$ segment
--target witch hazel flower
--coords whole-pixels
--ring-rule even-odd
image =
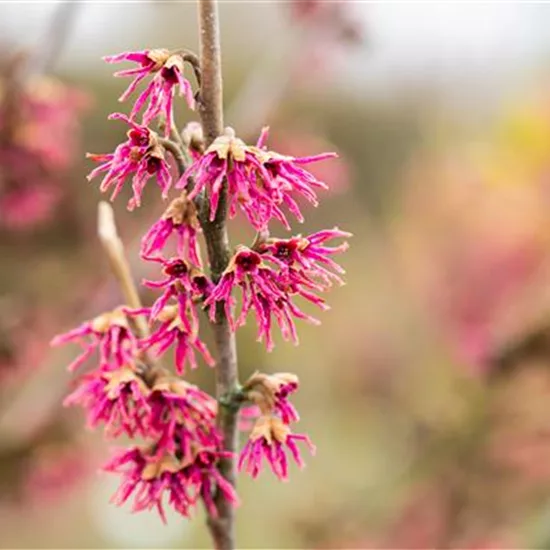
[[[104,466],[104,470],[122,475],[121,485],[111,500],[119,506],[128,501],[133,494],[134,501],[132,508],[133,512],[156,509],[162,520],[166,522],[163,500],[167,494],[168,504],[183,516],[189,517],[199,498],[203,499],[210,514],[216,517],[217,511],[213,501],[214,490],[220,491],[228,501],[236,505],[238,498],[233,488],[223,477],[217,469],[218,460],[227,456],[227,452],[208,449],[195,450],[193,457],[181,459],[175,455],[166,453],[158,457],[151,449],[135,447],[116,455]]]
[[[221,193],[225,179],[227,179],[228,189],[229,211],[231,217],[235,216],[237,204],[241,206],[252,225],[260,230],[272,216],[273,206],[266,192],[256,185],[256,179],[258,171],[262,171],[262,167],[255,155],[243,141],[235,136],[233,128],[226,128],[225,134],[217,138],[204,153],[193,162],[177,182],[176,188],[185,188],[192,177],[194,182],[193,189],[188,193],[191,200],[208,190],[210,206],[210,221],[214,220],[216,216]],[[277,214],[282,217],[282,212]]]
[[[156,453],[177,451],[186,458],[191,452],[193,446],[198,444],[204,447],[218,447],[221,441],[221,437],[215,425],[217,406],[216,400],[195,386],[180,379],[166,375],[159,376],[153,385],[149,400],[151,411],[149,416],[151,433],[156,435]]]
[[[132,210],[141,205],[141,198],[145,187],[149,179],[155,177],[158,185],[162,192],[162,197],[166,198],[172,183],[172,178],[169,166],[165,158],[165,151],[159,142],[157,134],[145,126],[137,124],[124,115],[119,113],[110,114],[109,119],[122,120],[132,127],[127,134],[128,140],[116,147],[114,153],[104,154],[88,154],[87,157],[102,164],[95,169],[86,177],[89,181],[100,175],[106,173],[100,185],[100,192],[106,192],[113,188],[110,200],[113,201],[121,191],[128,177],[132,177],[133,196],[128,203],[128,209]]]
[[[103,57],[103,60],[108,63],[133,62],[139,65],[135,68],[118,71],[114,73],[114,77],[134,77],[133,81],[119,99],[121,101],[125,101],[136,89],[140,82],[149,76],[157,73],[163,66],[170,56],[170,50],[158,48],[132,52],[125,52],[118,54]]]
[[[286,205],[290,211],[299,221],[303,221],[303,217],[293,195],[297,193],[316,206],[317,200],[314,188],[328,187],[300,166],[302,165],[334,157],[335,153],[299,158],[280,155],[262,148],[267,136],[266,129],[262,134],[256,147],[246,145],[241,139],[237,138],[232,128],[226,128],[225,134],[217,138],[205,152],[189,167],[176,184],[176,188],[185,188],[188,184],[189,178],[194,177],[194,189],[188,194],[191,200],[207,188],[210,199],[210,220],[215,219],[223,183],[226,177],[228,186],[229,216],[234,217],[239,207],[256,230],[263,230],[272,218],[278,219],[287,229],[291,229],[280,206]]]
[[[160,256],[170,237],[175,234],[177,241],[177,254],[196,266],[202,267],[197,237],[201,230],[197,215],[197,211],[193,202],[188,199],[184,190],[181,196],[173,200],[158,221],[153,224],[142,240],[141,247],[141,256],[145,259],[150,259],[154,256]]]
[[[218,492],[234,507],[238,506],[240,502],[236,492],[232,485],[228,482],[220,472],[217,465],[221,459],[234,458],[232,452],[209,449],[200,449],[196,454],[193,462],[186,466],[184,471],[191,483],[195,488],[196,494],[200,494],[206,509],[210,517],[218,518],[218,510],[214,500],[214,494]]]
[[[299,421],[299,416],[297,411],[293,405],[288,401],[288,397],[295,392],[296,392],[299,386],[299,379],[295,374],[289,373],[277,373],[269,375],[257,372],[243,385],[243,392],[245,392],[248,400],[255,404],[263,415],[276,414],[280,417],[284,424],[288,424]]]
[[[210,306],[209,314],[211,319],[215,319],[215,308],[211,306],[216,302],[223,302],[226,314],[233,330],[245,324],[248,313],[253,309],[258,325],[258,341],[265,341],[268,352],[274,348],[272,333],[272,319],[275,318],[284,339],[294,341],[297,345],[298,339],[294,319],[298,318],[314,324],[319,324],[318,320],[302,311],[292,300],[293,295],[300,295],[323,309],[329,309],[323,300],[307,290],[307,286],[311,286],[311,282],[298,274],[294,274],[293,280],[289,282],[288,277],[282,277],[272,268],[262,261],[262,256],[257,252],[241,245],[237,247],[236,252],[218,283],[204,302],[205,307]],[[239,316],[236,320],[233,313],[235,302],[233,290],[240,286],[242,294],[242,304]]]
[[[151,309],[150,314],[151,320],[155,320],[158,316],[160,312],[169,302],[172,298],[176,298],[180,307],[180,315],[183,321],[186,325],[191,330],[191,325],[187,325],[187,314],[190,297],[189,296],[192,289],[191,276],[191,266],[184,260],[178,257],[174,257],[167,260],[161,258],[151,257],[150,260],[157,262],[162,265],[162,272],[165,278],[158,281],[144,280],[143,284],[152,289],[163,289],[162,295],[156,300]]]
[[[163,289],[163,292],[150,309],[150,318],[151,322],[155,321],[163,309],[174,298],[178,304],[179,308],[179,317],[186,330],[191,333],[197,333],[199,321],[196,304],[207,297],[211,293],[213,285],[200,269],[194,267],[181,258],[175,257],[166,260],[161,258],[151,257],[150,260],[160,263],[163,267],[165,278],[159,281],[144,280],[143,284],[153,289]]]
[[[166,305],[158,314],[155,319],[159,324],[149,337],[140,342],[141,347],[144,349],[154,348],[157,356],[163,355],[170,347],[175,346],[175,359],[174,364],[177,373],[183,375],[185,372],[185,365],[188,363],[191,369],[196,369],[198,365],[195,352],[199,352],[207,365],[214,366],[215,362],[203,341],[199,338],[195,331],[190,331],[189,323],[185,323],[180,314],[180,307],[177,305]]]
[[[290,427],[279,418],[275,416],[262,416],[257,421],[249,437],[248,441],[241,452],[238,463],[238,468],[245,471],[254,478],[260,474],[263,468],[264,461],[266,461],[273,472],[281,481],[288,481],[288,458],[286,452],[290,453],[297,465],[301,468],[305,466],[297,442],[302,441],[313,456],[316,452],[316,448],[307,435],[292,433]]]
[[[302,157],[295,157],[281,154],[268,150],[265,146],[269,130],[266,126],[262,131],[256,146],[257,155],[267,175],[266,179],[263,183],[267,190],[271,200],[276,204],[285,204],[289,210],[299,222],[303,223],[304,219],[298,204],[294,198],[296,194],[301,196],[314,207],[319,205],[315,189],[328,189],[327,185],[301,166],[337,157],[337,153],[331,152]],[[288,223],[283,222],[284,226],[289,229]]]
[[[77,369],[91,357],[95,350],[99,349],[100,365],[101,370],[115,370],[133,362],[138,353],[138,342],[129,325],[127,308],[119,307],[112,311],[103,314],[66,333],[56,336],[50,343],[55,346],[78,341],[83,346],[83,352],[69,365],[68,370],[72,372]]]
[[[335,228],[331,230],[323,230],[304,237],[299,235],[288,239],[282,239],[270,238],[260,244],[259,249],[263,257],[271,261],[284,270],[297,269],[308,278],[312,276],[322,281],[326,286],[330,286],[333,281],[342,286],[344,282],[340,275],[345,274],[345,270],[329,257],[345,251],[350,247],[347,241],[335,247],[325,246],[325,242],[334,238],[350,238],[352,234]]]
[[[130,118],[134,119],[139,111],[147,104],[143,117],[143,124],[147,125],[158,116],[164,116],[166,123],[166,136],[170,133],[173,126],[173,100],[176,93],[185,98],[190,109],[194,109],[195,103],[192,87],[190,83],[184,76],[184,55],[180,53],[173,53],[165,49],[153,49],[135,52],[127,52],[116,55],[103,57],[107,63],[117,63],[127,61],[138,63],[139,67],[116,72],[114,76],[135,77],[131,83],[119,99],[121,101],[127,100],[141,82],[148,77],[152,76],[150,82],[138,97],[132,109]]]
[[[87,410],[87,422],[89,428],[94,428],[103,422],[107,435],[117,437],[124,433],[130,437],[138,435],[146,437],[149,429],[148,422],[150,408],[148,401],[150,390],[141,377],[139,377],[131,367],[125,366],[113,371],[105,371],[99,370],[86,374],[80,382],[76,390],[63,401],[65,406],[79,405]]]
[[[221,278],[204,303],[205,307],[211,306],[216,302],[224,302],[225,311],[233,330],[244,323],[246,315],[252,304],[249,304],[248,296],[263,296],[266,301],[274,302],[283,296],[274,283],[271,268],[263,263],[260,254],[240,244]],[[243,304],[240,317],[235,322],[233,311],[236,301],[233,295],[233,289],[240,286],[243,296]],[[209,313],[211,320],[215,319],[215,307],[210,307]],[[244,309],[247,304],[249,309]]]

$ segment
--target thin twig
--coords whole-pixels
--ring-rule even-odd
[[[199,111],[203,128],[206,148],[223,132],[223,101],[218,9],[216,0],[199,0],[200,60],[202,83],[200,91]],[[213,325],[214,336],[218,354],[218,360],[216,372],[216,392],[219,403],[218,424],[223,434],[225,450],[235,454],[238,444],[238,435],[237,426],[238,406],[229,406],[222,404],[238,390],[238,374],[235,335],[231,332],[222,302],[218,303],[216,321]],[[225,181],[215,219],[210,223],[206,199],[201,212],[201,223],[206,241],[212,279],[218,281],[228,263],[230,254],[226,224],[227,206],[227,190]],[[208,517],[208,525],[216,547],[220,550],[233,550],[235,546],[234,506],[218,491],[214,498],[218,513],[217,517]],[[236,463],[233,457],[220,461],[219,470],[226,480],[234,486],[236,482]]]
[[[123,244],[118,234],[115,221],[114,212],[110,204],[104,201],[100,201],[98,208],[98,235],[109,260],[112,271],[119,284],[127,305],[134,309],[139,309],[143,307],[126,257]],[[149,336],[149,328],[145,319],[141,316],[137,316],[135,323],[139,338],[145,338]]]
[[[201,73],[200,62],[198,56],[192,52],[186,50],[182,55],[183,60],[189,63],[192,67],[194,72],[195,78],[200,89],[202,80]]]
[[[178,169],[179,174],[181,175],[185,172],[187,168],[187,164],[186,159],[182,150],[179,145],[175,142],[165,138],[157,138],[160,145],[170,152],[176,162]]]

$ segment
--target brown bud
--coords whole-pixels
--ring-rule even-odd
[[[202,125],[196,121],[192,121],[187,124],[183,130],[181,136],[184,143],[188,148],[203,154],[205,145],[204,139],[204,135]]]

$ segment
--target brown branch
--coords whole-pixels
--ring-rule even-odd
[[[223,101],[218,11],[217,0],[199,0],[199,21],[201,82],[199,110],[207,148],[223,131]],[[218,424],[223,434],[225,450],[236,453],[238,444],[237,418],[239,405],[233,405],[231,398],[238,390],[238,380],[237,357],[235,337],[231,331],[222,303],[218,303],[216,321],[213,325],[214,337],[218,353],[218,360],[216,372],[216,392],[219,403]],[[212,222],[209,221],[208,200],[205,200],[201,212],[201,223],[206,241],[212,279],[217,282],[228,263],[230,254],[226,224],[227,208],[227,189],[225,183],[222,191],[216,216]],[[235,546],[234,507],[227,501],[219,490],[215,496],[218,517],[208,517],[208,525],[216,547],[220,550],[233,550]],[[234,486],[236,482],[236,463],[233,457],[220,461],[219,469],[222,475]]]
[[[201,86],[202,78],[201,74],[200,61],[197,55],[189,51],[185,51],[182,55],[182,59],[187,62],[192,66],[194,72],[195,78],[199,87]]]
[[[186,171],[187,165],[186,159],[183,152],[178,143],[168,139],[162,138],[157,138],[160,145],[165,149],[170,152],[176,162],[178,170],[180,177]]]
[[[134,310],[143,308],[131,271],[129,263],[127,259],[122,241],[119,236],[117,231],[113,209],[108,202],[101,201],[98,206],[98,235],[106,253],[113,273],[119,285],[127,305]],[[162,369],[162,364],[146,352],[142,352],[138,372],[146,384],[151,386]],[[142,339],[150,337],[150,330],[146,320],[143,316],[139,315],[130,319],[131,325],[138,337]]]
[[[139,309],[143,307],[124,251],[124,246],[117,232],[113,210],[110,204],[104,201],[100,201],[98,208],[98,236],[104,248],[114,275],[119,284],[125,300],[126,304],[133,309]],[[134,320],[139,338],[144,338],[149,336],[149,329],[146,321],[143,317],[139,316]]]

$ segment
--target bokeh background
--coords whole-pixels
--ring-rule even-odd
[[[550,34],[550,5],[523,3],[366,3],[291,1],[221,2],[226,122],[251,141],[265,123],[272,127],[272,148],[296,155],[335,149],[340,160],[320,165],[318,172],[331,186],[319,209],[307,211],[304,232],[337,225],[354,233],[350,250],[340,259],[347,271],[347,285],[332,292],[320,327],[300,326],[301,346],[280,343],[270,355],[255,340],[252,325],[238,333],[241,378],[256,370],[297,372],[303,384],[296,399],[302,424],[319,448],[303,472],[293,469],[290,483],[281,484],[267,472],[256,481],[241,477],[238,534],[241,548],[550,548]],[[118,304],[121,298],[95,236],[98,185],[86,183],[85,151],[110,152],[124,136],[120,123],[106,121],[125,85],[100,58],[106,54],[152,47],[197,49],[196,12],[194,2],[140,2],[0,3],[0,429],[0,546],[4,548],[209,548],[201,510],[192,522],[172,515],[166,527],[152,514],[132,515],[107,503],[118,481],[98,470],[112,443],[84,430],[81,412],[60,405],[71,384],[64,367],[77,350],[50,350],[51,336]],[[115,204],[118,223],[137,279],[147,274],[137,255],[140,236],[163,208],[152,192],[137,213],[127,213],[122,199]],[[193,381],[212,389],[213,373],[205,368],[193,374]],[[232,227],[234,242],[251,237],[237,221]],[[182,108],[178,119],[181,125],[193,118]]]

